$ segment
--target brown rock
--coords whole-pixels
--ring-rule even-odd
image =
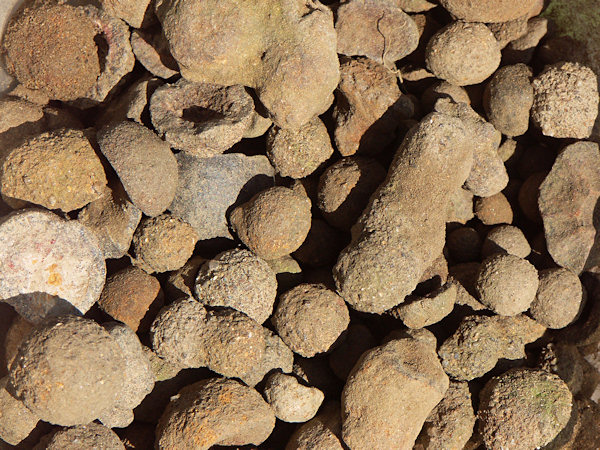
[[[581,312],[583,299],[583,293],[581,283],[576,274],[563,268],[541,270],[539,274],[539,287],[535,298],[530,307],[530,313],[533,318],[540,323],[545,326],[552,329],[563,328],[576,320]]]
[[[28,139],[20,146],[14,148],[4,160],[2,165],[1,190],[3,195],[41,205],[49,209],[60,209],[67,212],[80,208],[102,196],[107,182],[103,167],[85,134],[81,131],[63,129],[58,131],[45,133]]]
[[[271,320],[278,334],[293,351],[305,357],[310,358],[317,354],[330,350],[340,336],[347,329],[349,322],[349,316],[348,309],[342,298],[334,292],[319,284],[301,284],[282,295]]]
[[[362,212],[370,197],[385,177],[386,173],[384,168],[374,160],[361,157],[346,157],[328,167],[319,179],[318,194],[318,206],[326,221],[333,226],[346,230],[350,229]]]
[[[436,33],[428,43],[426,51],[426,59],[427,67],[439,78],[458,86],[472,85],[480,83],[493,74],[500,64],[501,56],[500,47],[493,34],[484,24],[459,22],[453,22]]]
[[[8,70],[27,88],[43,90],[50,98],[65,101],[84,97],[95,84],[100,72],[99,54],[94,39],[97,34],[92,21],[84,13],[82,9],[65,4],[38,4],[21,10],[7,28],[2,44]]]
[[[501,192],[489,197],[479,198],[475,201],[475,216],[485,225],[511,224],[513,220],[513,212],[510,204],[502,192]]]
[[[341,69],[341,79],[336,92],[336,102],[333,113],[335,124],[334,138],[338,150],[344,157],[358,153],[364,153],[371,154],[380,152],[393,141],[399,120],[412,116],[412,104],[400,91],[395,74],[382,65],[364,58],[342,60]]]
[[[251,250],[259,256],[267,260],[279,258],[289,254],[298,249],[308,234],[311,224],[310,201],[287,188],[281,187],[274,187],[259,193],[247,202],[234,209],[230,215],[230,222],[239,239]]]
[[[148,331],[151,322],[158,311],[163,305],[163,294],[157,279],[136,267],[130,266],[110,276],[107,280],[103,291],[98,301],[99,307],[115,319],[128,325],[132,330],[142,332]]]
[[[156,431],[156,447],[163,449],[192,448],[199,450],[208,449],[214,445],[235,446],[250,444],[259,445],[268,438],[275,424],[275,416],[271,408],[254,389],[245,386],[235,380],[210,378],[191,385],[181,390],[168,406],[161,418]]]
[[[117,173],[132,202],[147,215],[156,216],[162,213],[170,204],[175,196],[178,180],[177,162],[168,145],[151,131],[142,125],[128,121],[124,121],[105,127],[98,132],[97,138],[102,152]]]
[[[143,219],[133,237],[133,249],[135,256],[134,263],[150,273],[171,271],[181,268],[191,256],[193,252],[198,239],[197,234],[189,224],[169,214],[164,214],[157,217]]]
[[[342,55],[353,56],[365,56],[372,60],[390,67],[394,62],[403,58],[414,51],[417,47],[419,39],[419,34],[417,26],[411,17],[404,12],[396,2],[381,2],[374,0],[346,0],[337,8],[335,28],[337,35],[337,52]]]
[[[539,208],[544,225],[544,230],[549,253],[557,264],[577,273],[600,264],[600,254],[598,250],[596,225],[598,218],[597,200],[600,196],[600,152],[598,144],[590,142],[579,142],[568,146],[559,154],[549,174],[541,184],[539,194]]]
[[[459,19],[476,22],[504,22],[516,19],[532,11],[536,5],[536,0],[526,0],[522,1],[516,0],[487,0],[475,2],[471,0],[441,0],[440,3],[445,8],[453,15]]]
[[[316,117],[297,130],[287,130],[273,126],[267,136],[267,156],[278,173],[284,177],[303,178],[311,174],[333,154],[333,149],[327,129],[320,118]]]

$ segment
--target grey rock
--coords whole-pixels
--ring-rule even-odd
[[[174,200],[169,209],[176,216],[184,220],[194,227],[201,240],[217,238],[224,238],[233,239],[228,227],[227,216],[228,212],[233,206],[244,202],[262,190],[273,185],[274,170],[266,157],[262,155],[249,157],[242,154],[234,154],[218,155],[211,158],[201,158],[182,152],[176,155],[179,167],[179,183]]]

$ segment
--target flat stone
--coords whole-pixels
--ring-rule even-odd
[[[176,216],[184,220],[194,227],[199,236],[199,240],[204,240],[216,238],[224,238],[233,239],[228,227],[227,215],[233,206],[244,202],[260,191],[273,185],[274,170],[265,156],[261,155],[248,157],[242,154],[231,154],[219,155],[209,158],[200,158],[184,152],[180,152],[176,157],[179,167],[179,182],[174,201],[168,209]]]

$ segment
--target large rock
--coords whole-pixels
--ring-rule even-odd
[[[255,88],[258,96],[269,112],[276,124],[283,128],[298,128],[317,115],[326,111],[332,102],[332,93],[339,80],[339,65],[336,50],[336,40],[332,11],[318,2],[308,2],[269,0],[255,0],[251,6],[243,0],[162,0],[157,2],[156,9],[172,53],[180,67],[182,75],[186,80],[225,85],[243,85]]]
[[[0,225],[0,299],[12,305],[22,316],[31,321],[38,322],[48,315],[54,315],[64,313],[85,313],[98,299],[104,286],[106,271],[103,254],[98,241],[91,231],[76,221],[66,221],[51,213],[40,210],[29,209],[19,211],[5,218]]]
[[[411,449],[424,423],[432,409],[442,400],[449,385],[449,380],[443,370],[435,352],[435,347],[426,342],[410,338],[390,341],[363,354],[349,376],[342,394],[342,436],[345,443],[352,449]]]

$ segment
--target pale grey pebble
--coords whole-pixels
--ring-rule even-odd
[[[294,423],[300,423],[308,421],[315,416],[324,398],[324,394],[319,389],[301,384],[295,376],[276,372],[271,375],[267,378],[263,393],[267,402],[271,405],[277,418],[285,422]]]

